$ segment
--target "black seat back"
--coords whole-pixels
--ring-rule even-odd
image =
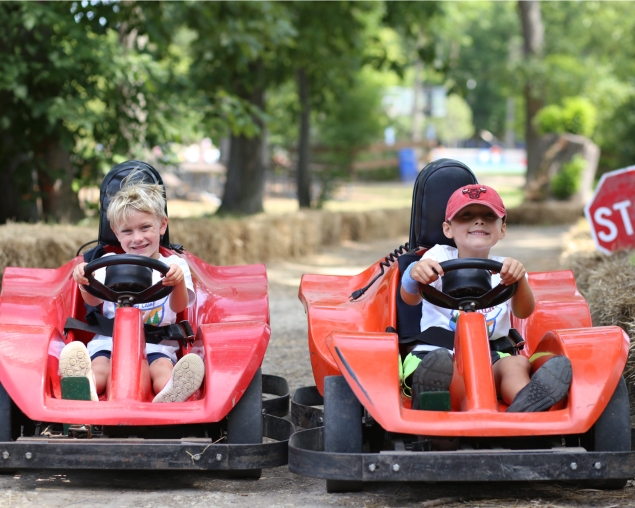
[[[109,204],[113,196],[120,190],[122,182],[131,172],[136,171],[140,181],[147,183],[164,185],[161,176],[155,168],[144,162],[135,160],[131,160],[122,163],[115,166],[107,173],[102,182],[100,192],[100,218],[98,240],[100,246],[109,246],[120,247],[120,244],[110,226],[106,212]],[[161,246],[169,248],[169,239],[168,228],[162,237],[160,242]],[[166,200],[165,212],[167,217],[167,200],[164,187],[163,195]]]
[[[421,247],[431,247],[437,244],[455,246],[454,241],[446,237],[443,233],[442,224],[445,219],[445,212],[448,201],[452,193],[459,188],[468,185],[478,183],[474,174],[466,165],[458,161],[450,159],[439,159],[425,166],[419,174],[414,185],[411,212],[410,235],[409,242],[411,251]]]
[[[419,260],[419,256],[415,252],[421,247],[429,248],[439,244],[455,246],[455,242],[444,235],[442,225],[445,220],[445,210],[451,194],[459,188],[468,185],[478,183],[474,174],[466,165],[458,161],[450,159],[440,159],[425,166],[419,174],[414,185],[411,212],[410,235],[409,242],[411,251],[399,257],[399,268],[401,275],[412,262]],[[397,330],[400,343],[404,344],[414,340],[416,336],[420,334],[420,324],[422,316],[422,309],[420,305],[410,306],[403,301],[400,295],[401,283],[401,278],[398,285],[396,298],[397,306]]]

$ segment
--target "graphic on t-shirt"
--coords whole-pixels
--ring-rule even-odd
[[[486,322],[488,334],[488,338],[491,338],[496,328],[496,320],[502,310],[501,308],[496,308],[496,307],[492,310],[497,310],[496,314],[492,315],[493,314],[486,314]]]
[[[456,326],[458,319],[458,318],[461,313],[461,311],[456,310],[452,310],[450,314],[449,327],[450,330],[454,332],[456,331]]]
[[[149,325],[156,326],[160,326],[163,320],[165,313],[165,305],[167,301],[167,298],[163,299],[163,300],[155,302],[150,302],[147,304],[141,305],[139,307],[142,312],[142,319],[144,323]],[[149,304],[153,306],[149,308],[148,307]]]

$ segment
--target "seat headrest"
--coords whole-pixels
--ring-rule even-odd
[[[449,198],[455,190],[466,185],[478,183],[474,174],[466,165],[458,161],[450,159],[439,159],[425,166],[418,175],[414,185],[410,229],[410,249],[415,250],[419,247],[431,247],[437,244],[456,246],[453,240],[446,237],[443,233],[442,225],[445,219],[445,211]]]
[[[163,185],[163,181],[157,170],[150,165],[144,162],[135,160],[130,160],[114,166],[107,174],[102,182],[100,192],[100,218],[98,238],[99,244],[120,247],[120,244],[110,226],[106,213],[107,209],[112,197],[120,190],[122,181],[135,169],[139,172],[141,181],[150,183]],[[168,229],[161,238],[161,246],[169,248],[169,240]],[[165,188],[163,188],[163,196],[166,198]],[[167,217],[167,204],[166,202],[165,212]]]

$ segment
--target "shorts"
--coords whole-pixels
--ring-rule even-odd
[[[408,388],[411,387],[412,377],[417,367],[422,360],[424,356],[433,350],[439,348],[436,346],[432,346],[423,344],[424,349],[410,352],[404,359],[403,363],[400,362],[400,380],[403,385]],[[492,365],[502,358],[507,356],[511,356],[511,354],[497,351],[490,351],[491,363]]]
[[[167,355],[162,353],[148,353],[147,356],[147,360],[149,365],[160,358],[166,358],[171,361],[175,365],[171,358]],[[91,361],[98,357],[105,357],[109,359],[111,358],[111,351],[105,350],[101,350],[91,356]]]

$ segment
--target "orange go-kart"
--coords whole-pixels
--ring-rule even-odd
[[[359,490],[369,481],[495,481],[588,480],[600,488],[620,488],[635,475],[635,456],[632,452],[629,403],[623,373],[629,350],[629,337],[618,327],[593,327],[587,304],[577,289],[572,271],[530,273],[528,279],[537,301],[534,313],[526,319],[511,319],[516,332],[513,352],[529,357],[533,372],[554,355],[566,355],[572,363],[572,383],[567,397],[548,411],[532,413],[506,413],[507,406],[497,398],[491,366],[487,326],[483,314],[473,311],[512,297],[514,288],[499,287],[474,293],[469,269],[500,270],[500,264],[480,259],[453,260],[444,266],[445,278],[452,270],[455,295],[442,293],[421,284],[421,295],[436,304],[463,310],[456,325],[454,359],[458,374],[450,387],[450,410],[414,410],[400,388],[399,369],[400,355],[399,338],[418,335],[422,306],[407,306],[399,296],[401,273],[428,248],[439,243],[449,244],[442,232],[443,213],[451,193],[462,186],[477,182],[472,172],[460,162],[442,158],[423,168],[414,186],[409,244],[356,276],[303,275],[299,295],[307,310],[309,349],[316,386],[297,389],[292,400],[292,421],[306,429],[295,432],[289,443],[289,468],[297,474],[326,479],[328,492]]]
[[[289,388],[283,377],[262,375],[260,369],[270,335],[266,272],[263,265],[231,266],[212,266],[168,241],[168,231],[160,242],[164,256],[176,252],[186,259],[191,269],[196,295],[195,304],[179,315],[179,323],[160,331],[180,343],[180,356],[196,350],[203,356],[206,368],[203,386],[186,403],[152,403],[153,393],[144,372],[145,344],[150,332],[134,304],[159,299],[169,287],[144,285],[143,269],[154,268],[165,273],[169,268],[156,259],[129,255],[98,257],[106,251],[122,252],[104,214],[110,197],[133,169],[141,171],[146,182],[162,183],[159,173],[146,163],[131,160],[114,167],[103,180],[101,196],[101,217],[98,246],[57,269],[7,268],[4,273],[0,306],[0,471],[10,471],[27,468],[112,469],[189,469],[225,471],[236,477],[260,477],[261,469],[287,464],[287,441],[293,430],[292,424],[281,417],[288,413]],[[99,401],[82,400],[82,390],[58,373],[59,354],[63,346],[72,341],[88,341],[105,326],[99,309],[87,309],[71,275],[75,265],[88,259],[87,274],[107,264],[117,283],[107,287],[92,278],[88,291],[119,304],[112,327],[111,382]],[[263,404],[263,390],[268,396]]]

